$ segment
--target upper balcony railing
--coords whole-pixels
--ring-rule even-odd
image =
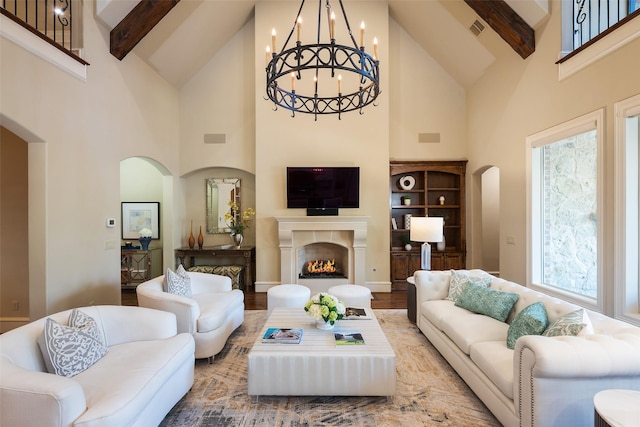
[[[35,31],[65,50],[69,52],[74,56],[80,57],[81,45],[81,0],[0,0],[3,14],[12,16],[16,22],[20,23],[26,28]]]
[[[640,9],[640,0],[571,0],[572,7],[573,35],[573,50],[577,49],[606,32],[614,27],[636,12]]]

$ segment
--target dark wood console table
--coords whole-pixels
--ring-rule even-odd
[[[244,284],[247,290],[254,285],[255,270],[256,266],[255,260],[256,252],[254,246],[243,246],[239,248],[233,247],[229,248],[225,245],[219,246],[204,247],[201,249],[180,248],[175,250],[175,255],[181,264],[186,268],[196,265],[196,259],[207,259],[207,265],[240,265],[244,266]],[[185,258],[189,259],[185,264]]]

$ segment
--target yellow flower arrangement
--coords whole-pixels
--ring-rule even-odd
[[[239,234],[243,234],[245,229],[249,227],[250,222],[251,224],[251,217],[256,214],[253,208],[249,208],[245,210],[239,215],[239,208],[238,204],[234,201],[229,201],[228,206],[229,204],[230,210],[224,214],[224,218],[227,225],[230,230],[232,235]]]

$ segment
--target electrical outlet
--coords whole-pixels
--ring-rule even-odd
[[[107,250],[111,250],[115,248],[116,242],[113,240],[106,240],[104,244],[104,249]]]
[[[15,300],[13,300],[12,303],[12,310],[15,311],[19,311],[19,301]]]

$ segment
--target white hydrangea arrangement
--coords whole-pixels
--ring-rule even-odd
[[[140,238],[148,238],[152,237],[152,232],[151,230],[147,228],[144,228],[140,230],[139,233]]]
[[[335,321],[343,318],[345,314],[345,306],[343,302],[339,301],[337,297],[326,293],[319,293],[315,295],[305,304],[304,309],[308,314],[317,320],[322,320],[334,326]]]

